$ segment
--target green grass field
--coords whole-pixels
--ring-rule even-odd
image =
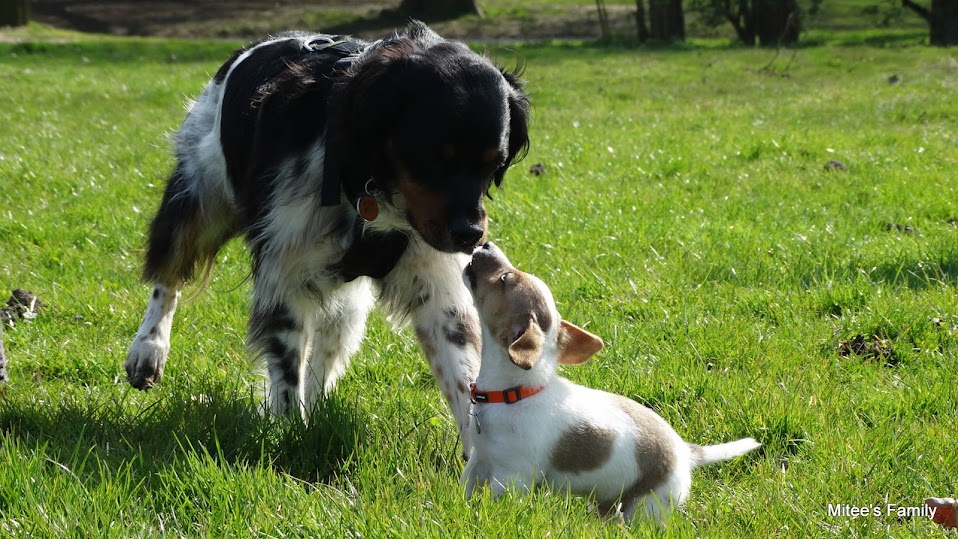
[[[261,383],[243,346],[249,265],[243,245],[235,241],[222,253],[208,291],[179,309],[165,381],[147,394],[129,389],[121,366],[150,291],[137,280],[146,227],[172,163],[167,138],[182,119],[184,99],[196,94],[236,44],[207,41],[89,39],[74,43],[1,44],[0,54],[0,294],[17,287],[33,290],[47,305],[37,318],[3,330],[12,381],[0,387],[0,537],[809,537],[942,536],[930,520],[887,514],[887,505],[920,506],[924,497],[958,495],[955,372],[958,353],[958,194],[954,191],[958,161],[957,51],[916,46],[921,34],[896,34],[890,39],[836,36],[796,51],[747,50],[704,41],[667,49],[600,48],[584,44],[513,45],[488,51],[509,66],[521,55],[535,107],[532,150],[489,204],[492,235],[517,265],[549,282],[566,318],[604,337],[608,347],[588,365],[563,370],[572,380],[628,396],[657,410],[688,440],[709,444],[752,435],[764,444],[762,452],[696,473],[690,503],[663,531],[644,521],[625,528],[596,519],[585,500],[556,492],[463,501],[455,428],[410,333],[393,334],[380,316],[373,317],[365,344],[335,394],[304,425],[262,417],[257,410]],[[828,514],[829,505],[879,506],[881,516],[852,519]],[[547,168],[541,177],[527,173],[536,162]],[[826,169],[830,159],[842,162],[848,171]]]

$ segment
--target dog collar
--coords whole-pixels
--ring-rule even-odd
[[[472,402],[477,404],[494,403],[498,403],[513,404],[523,399],[534,395],[542,390],[545,386],[532,388],[524,386],[517,386],[503,390],[493,391],[477,391],[475,382],[469,385]]]

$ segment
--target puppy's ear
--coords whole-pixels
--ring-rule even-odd
[[[558,334],[559,357],[557,361],[561,364],[572,365],[585,363],[596,353],[602,349],[604,345],[601,338],[562,319]]]
[[[510,92],[508,97],[510,117],[510,131],[508,143],[508,154],[505,162],[494,175],[495,186],[500,186],[506,171],[513,162],[522,159],[527,152],[530,144],[528,133],[528,127],[531,105],[528,97],[523,88],[520,76],[522,69],[521,63],[513,72],[501,71],[510,88]]]
[[[515,336],[509,345],[508,350],[510,360],[517,366],[525,370],[531,369],[542,355],[542,350],[544,342],[544,334],[538,324],[530,317],[524,327],[520,327],[514,334]]]

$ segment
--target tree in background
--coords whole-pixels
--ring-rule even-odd
[[[637,29],[637,36],[639,43],[644,43],[648,41],[649,37],[649,30],[646,21],[646,16],[644,4],[644,0],[636,0],[636,13],[635,13]]]
[[[695,7],[702,12],[704,20],[710,24],[717,25],[725,21],[729,22],[733,27],[739,40],[746,45],[772,46],[797,43],[801,29],[799,8],[796,0],[698,0]]]
[[[937,46],[943,46],[958,45],[958,0],[932,0],[929,9],[911,0],[902,0],[902,6],[912,10],[925,19],[929,26],[929,39],[931,44]]]
[[[7,26],[23,26],[28,23],[30,16],[30,5],[29,0],[0,0],[0,27]]]
[[[473,15],[482,16],[482,12],[478,5],[476,0],[402,0],[398,10],[401,13],[411,16],[415,16],[430,19],[437,19],[454,18],[463,15]]]
[[[757,41],[762,46],[773,46],[781,44],[794,44],[798,42],[800,30],[799,8],[796,0],[752,0],[753,19],[755,26]]]
[[[596,6],[599,19],[601,35],[601,39],[611,39],[611,29],[608,14],[604,0],[596,0]]]
[[[682,0],[649,0],[648,15],[649,19],[649,35],[652,39],[665,42],[685,39],[685,24]]]

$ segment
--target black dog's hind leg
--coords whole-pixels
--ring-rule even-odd
[[[182,161],[168,181],[161,204],[150,226],[148,244],[143,276],[153,287],[142,322],[130,348],[124,365],[131,385],[138,389],[149,389],[161,380],[169,351],[171,326],[183,285],[193,279],[197,267],[201,267],[208,271],[218,250],[232,236],[233,209],[223,195],[206,188],[200,179],[186,174]]]

